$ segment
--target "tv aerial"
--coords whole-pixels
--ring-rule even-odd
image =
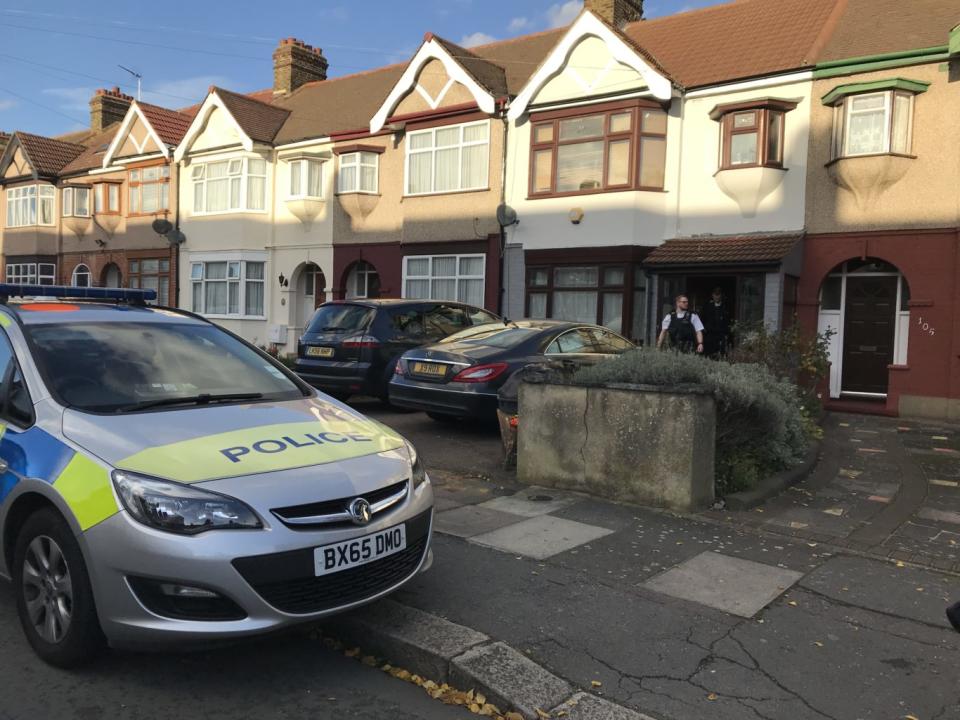
[[[135,78],[137,83],[137,102],[141,101],[141,88],[142,74],[134,70],[128,68],[122,65],[118,65],[118,67],[125,71]]]

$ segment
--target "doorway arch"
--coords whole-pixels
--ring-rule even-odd
[[[122,274],[119,267],[114,263],[108,263],[103,269],[101,273],[101,286],[108,288],[118,288],[122,287]]]
[[[910,290],[908,281],[898,267],[881,258],[850,259],[837,265],[825,278],[820,289],[818,333],[831,333],[829,352],[831,365],[830,382],[830,397],[835,398],[843,396],[870,398],[885,398],[889,387],[889,365],[906,365],[909,334],[909,310]]]
[[[324,274],[320,267],[312,262],[307,262],[298,267],[294,274],[292,282],[294,289],[294,325],[301,330],[305,329],[313,315],[316,308],[326,300],[326,283]]]

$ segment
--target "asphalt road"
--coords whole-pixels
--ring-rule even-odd
[[[291,633],[204,652],[153,654],[109,653],[84,670],[69,672],[47,666],[35,656],[24,638],[16,616],[13,588],[4,582],[0,586],[0,657],[3,663],[0,684],[0,720],[32,720],[61,719],[94,720],[124,718],[167,720],[174,717],[248,719],[296,718],[384,720],[465,720],[471,713],[430,699],[422,690],[330,650],[304,633]]]

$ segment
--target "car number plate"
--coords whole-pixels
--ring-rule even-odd
[[[308,347],[306,351],[308,356],[319,357],[332,357],[334,354],[334,348],[328,347]]]
[[[441,364],[420,362],[413,362],[413,372],[419,374],[437,376],[442,376],[446,374],[446,366]]]
[[[315,575],[320,576],[334,573],[371,562],[391,555],[406,549],[405,525],[401,524],[363,537],[316,548],[314,552],[315,566]]]

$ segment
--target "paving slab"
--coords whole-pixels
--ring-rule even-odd
[[[513,495],[498,497],[483,503],[482,507],[532,518],[552,513],[569,506],[581,500],[580,497],[550,489],[531,486]]]
[[[467,538],[486,533],[525,520],[523,516],[503,512],[486,507],[469,505],[439,513],[436,518],[434,524],[435,531],[458,537]]]
[[[554,718],[562,718],[566,720],[654,720],[649,716],[635,711],[588,693],[582,692],[576,694],[572,698],[553,709],[549,714]]]
[[[506,552],[538,559],[546,559],[611,534],[611,530],[560,518],[549,516],[538,516],[469,539],[472,542]]]
[[[740,617],[751,618],[779,596],[802,577],[802,573],[713,552],[705,552],[647,581],[644,587],[674,597],[699,603]]]
[[[488,700],[501,709],[513,708],[528,717],[536,717],[538,710],[545,713],[571,696],[573,690],[570,685],[506,644],[499,642],[473,649],[454,659],[451,664],[451,685],[463,689],[483,687]]]

